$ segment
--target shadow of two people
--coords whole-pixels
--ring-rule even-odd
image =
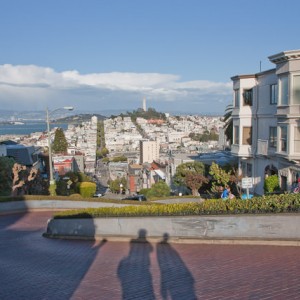
[[[147,241],[147,231],[144,229],[139,229],[138,238],[131,240],[129,253],[127,257],[123,258],[119,264],[118,269],[118,276],[121,282],[122,288],[122,299],[156,299],[153,286],[152,275],[150,271],[150,267],[151,263],[150,254],[153,250],[153,246]],[[165,233],[161,241],[157,244],[156,249],[157,258],[160,270],[160,293],[163,299],[168,299],[168,298],[181,300],[182,299],[197,299],[195,294],[194,283],[194,279],[192,275],[178,253],[169,243],[169,234]]]

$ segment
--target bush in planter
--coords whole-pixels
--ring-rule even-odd
[[[85,198],[91,197],[95,194],[96,190],[96,183],[92,182],[81,182],[77,183],[77,189],[80,195]]]
[[[273,193],[274,191],[278,191],[280,190],[279,181],[278,175],[274,174],[276,175],[272,175],[265,178],[264,185],[264,191],[267,193]]]

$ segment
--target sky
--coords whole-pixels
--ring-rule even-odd
[[[160,111],[173,113],[214,114],[223,114],[226,106],[232,102],[232,84],[231,77],[242,74],[252,74],[276,67],[267,60],[270,55],[289,50],[300,49],[299,30],[299,22],[300,0],[288,0],[284,2],[276,0],[88,0],[0,0],[0,109],[5,110],[53,110],[63,106],[74,106],[75,111],[104,113],[108,111],[131,111],[141,107],[144,97],[148,106]]]

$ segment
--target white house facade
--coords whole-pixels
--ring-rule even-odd
[[[286,51],[269,57],[269,60],[277,66],[273,69],[255,74],[245,75],[239,75],[232,77],[234,94],[232,115],[233,125],[233,143],[231,149],[232,154],[238,157],[240,173],[245,177],[253,177],[253,192],[262,195],[264,192],[264,181],[267,176],[275,174],[279,175],[279,182],[282,191],[290,191],[291,187],[300,177],[300,50],[294,50],[292,51]]]

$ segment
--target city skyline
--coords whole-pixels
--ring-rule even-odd
[[[47,107],[53,108],[71,104],[78,110],[94,111],[98,112],[117,109],[125,111],[142,107],[143,98],[147,98],[147,107],[152,107],[159,111],[179,111],[183,113],[212,114],[223,114],[226,106],[232,99],[232,85],[230,77],[239,74],[250,74],[275,67],[268,60],[268,56],[282,51],[300,48],[296,40],[297,28],[295,22],[300,2],[293,0],[289,2],[289,13],[285,15],[280,1],[261,1],[255,0],[250,2],[233,0],[208,2],[191,0],[185,2],[173,0],[147,2],[143,1],[58,1],[44,2],[33,0],[24,2],[14,0],[0,3],[1,16],[0,23],[1,54],[0,59],[0,105],[2,109],[20,110],[31,109],[43,110]]]

